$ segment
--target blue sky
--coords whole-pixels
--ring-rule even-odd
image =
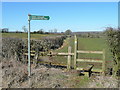
[[[117,27],[118,23],[118,3],[116,2],[3,2],[2,5],[2,27],[5,28],[5,27],[9,28],[10,31],[17,31],[15,30],[23,31],[22,28],[22,26],[24,26],[28,27],[28,20],[27,22],[28,17],[28,13],[30,14],[37,15],[41,15],[50,16],[50,20],[32,20],[31,23],[31,31],[42,29],[43,29],[46,31],[48,31],[52,29],[56,29],[60,32],[62,32],[68,29],[70,29],[73,31],[100,31],[104,30],[104,28],[108,26]]]

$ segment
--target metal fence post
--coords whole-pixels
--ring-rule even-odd
[[[32,75],[31,74],[31,70],[30,57],[30,15],[28,15],[28,25],[29,23],[28,30],[28,76]]]

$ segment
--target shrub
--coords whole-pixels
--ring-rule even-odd
[[[114,60],[114,70],[115,76],[118,72],[119,74],[120,64],[120,28],[116,29],[111,27],[106,28],[106,31],[105,32],[107,37],[107,41],[109,45],[110,49],[111,53],[112,52]]]
[[[3,58],[7,58],[8,59],[13,58],[20,61],[25,62],[24,52],[25,53],[27,53],[28,49],[27,51],[28,47],[28,44],[26,39],[12,38],[2,38],[2,56]],[[41,40],[31,40],[31,45],[30,43],[31,47],[31,51],[35,51],[35,55],[39,55],[39,52],[45,52],[51,49],[56,49],[60,47],[63,43],[63,42],[66,37],[67,36],[58,36],[60,37],[56,36],[58,37],[47,37]]]

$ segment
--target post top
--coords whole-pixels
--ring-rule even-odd
[[[31,14],[28,14],[28,16],[31,16]]]

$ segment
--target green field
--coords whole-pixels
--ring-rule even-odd
[[[2,37],[11,37],[18,38],[27,39],[28,36],[27,35],[29,34],[25,33],[2,33]],[[58,34],[31,34],[31,39],[41,39],[45,37],[50,36],[48,37],[58,36]]]
[[[110,51],[108,50],[108,46],[104,38],[82,38],[78,37],[78,50],[82,50],[91,51],[89,50],[94,51],[100,51],[104,49],[105,49],[106,64],[107,67],[111,67],[112,56],[111,55]],[[72,52],[74,52],[74,37],[73,37],[69,39],[68,39],[65,41],[66,43],[63,48],[53,51],[56,52],[67,52],[68,50],[68,46],[71,46],[72,48]],[[78,58],[93,59],[102,59],[102,55],[96,54],[78,54]],[[67,56],[58,56],[56,57],[57,56],[53,57],[57,62],[61,62],[65,64],[67,64]],[[79,65],[84,67],[85,66],[87,65],[85,64],[95,64],[95,68],[101,68],[101,65],[97,63],[78,63],[78,67]],[[72,66],[73,64],[73,56],[72,58]]]
[[[108,67],[112,67],[111,64],[112,66],[111,60],[112,62],[112,56],[109,50],[108,51],[108,46],[104,38],[84,38],[78,37],[78,50],[83,50],[90,51],[88,50],[95,51],[100,51],[104,49],[105,49],[106,62],[106,66]],[[70,37],[72,38],[67,38],[64,42],[63,47],[62,47],[59,49],[52,51],[55,52],[67,52],[68,50],[68,46],[71,46],[72,48],[72,52],[74,52],[74,37]],[[2,37],[14,37],[18,38],[27,39],[27,33],[2,33]],[[102,55],[94,54],[80,54],[79,53],[78,58],[87,59],[102,59]],[[38,39],[38,40],[43,38],[45,37],[49,37],[58,36],[57,34],[31,34],[31,39]],[[62,63],[66,65],[67,65],[67,56],[56,56],[52,57],[55,61],[56,62]],[[78,63],[78,66],[83,66],[83,67],[91,63]],[[94,63],[91,64],[95,64],[96,69],[97,68],[100,68],[101,66],[100,64]],[[72,58],[72,67],[73,65],[73,56]]]

